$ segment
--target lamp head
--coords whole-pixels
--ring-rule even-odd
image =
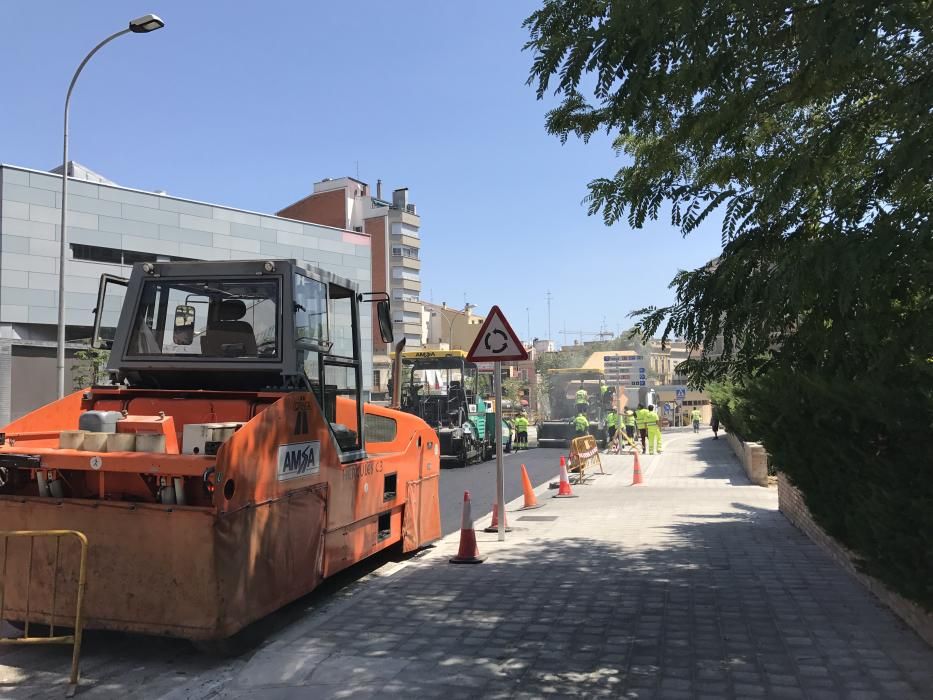
[[[129,28],[133,33],[148,33],[164,27],[164,21],[159,17],[153,14],[148,14],[130,21]]]

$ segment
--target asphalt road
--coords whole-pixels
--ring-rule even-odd
[[[446,534],[459,530],[461,526],[463,495],[465,491],[470,491],[473,517],[483,516],[484,521],[476,520],[475,525],[478,529],[490,524],[485,518],[496,499],[496,461],[492,460],[462,468],[443,466],[439,488],[442,531]],[[504,455],[503,464],[505,475],[505,499],[506,503],[522,494],[520,465],[524,463],[534,487],[555,479],[559,472],[559,458],[567,450],[556,448],[534,448]]]

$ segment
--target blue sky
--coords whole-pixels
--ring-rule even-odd
[[[613,174],[620,164],[605,137],[562,145],[543,128],[548,102],[539,102],[526,82],[531,55],[521,49],[527,37],[520,23],[539,3],[524,0],[463,2],[359,0],[353,3],[305,3],[268,0],[261,3],[173,0],[75,2],[0,2],[0,95],[0,161],[40,169],[55,167],[61,159],[61,113],[67,83],[80,60],[94,44],[136,16],[151,12],[162,15],[167,27],[150,35],[126,35],[103,49],[84,70],[71,103],[71,157],[123,185],[262,212],[273,212],[309,193],[315,180],[351,174],[373,184],[381,177],[386,191],[406,185],[422,217],[423,298],[462,307],[465,298],[482,312],[499,303],[518,332],[525,336],[529,308],[531,336],[547,336],[546,291],[552,291],[551,333],[560,344],[562,329],[591,332],[628,326],[630,309],[671,301],[668,283],[677,270],[696,267],[720,252],[717,223],[684,239],[664,219],[636,232],[623,223],[608,228],[581,205],[589,179]]]

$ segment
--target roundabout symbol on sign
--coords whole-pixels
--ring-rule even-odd
[[[495,354],[500,354],[505,351],[509,344],[507,334],[500,329],[494,329],[484,337],[484,344],[486,349]],[[500,336],[496,346],[491,345],[490,339],[494,336]]]
[[[470,350],[467,354],[467,360],[474,363],[487,362],[514,362],[527,360],[528,354],[517,335],[508,323],[498,306],[493,306],[475,337]]]

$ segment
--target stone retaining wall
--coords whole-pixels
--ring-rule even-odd
[[[785,474],[778,472],[778,485],[779,509],[796,527],[802,531],[869,590],[886,606],[896,614],[923,639],[933,647],[933,614],[928,613],[919,606],[887,588],[884,584],[858,570],[854,563],[856,556],[826,533],[822,529],[813,519],[800,491],[790,483]]]
[[[730,433],[726,433],[726,438],[742,465],[750,481],[755,484],[762,486],[768,486],[768,455],[764,447],[758,443],[747,443]]]

